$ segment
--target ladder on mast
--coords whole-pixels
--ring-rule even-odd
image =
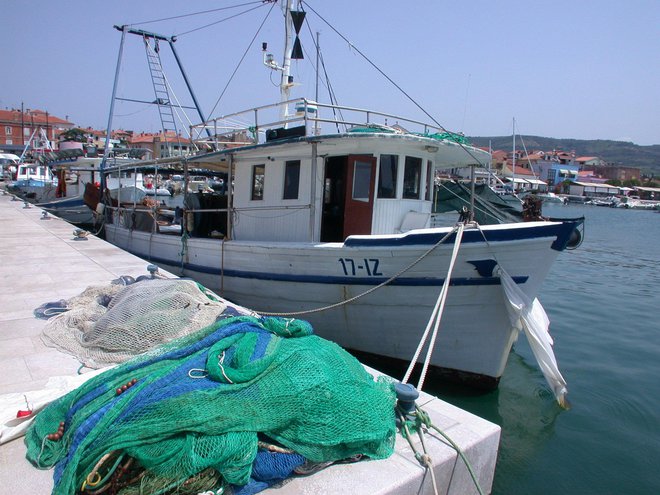
[[[158,38],[151,38],[147,36],[143,36],[146,54],[155,96],[154,104],[157,104],[163,133],[163,138],[167,151],[167,156],[172,156],[171,144],[167,136],[179,136],[172,106],[169,88],[163,71],[159,51],[159,42]],[[150,43],[150,39],[153,39],[153,48]],[[181,143],[179,138],[179,149],[181,149]]]
[[[137,29],[133,29],[126,25],[113,27],[122,33],[114,80],[106,133],[104,155],[100,166],[101,172],[105,167],[109,155],[115,100],[121,100],[158,105],[163,132],[167,137],[167,131],[174,132],[177,137],[181,152],[181,143],[174,116],[173,106],[170,97],[170,91],[162,69],[158,45],[159,41],[166,42],[170,47],[193,102],[202,123],[206,121],[174,46],[175,37],[169,37]],[[142,37],[144,41],[156,99],[155,101],[143,101],[116,97],[122,59],[124,43],[126,34],[132,34]],[[151,48],[147,40],[154,39],[153,55],[149,52]],[[170,146],[165,137],[168,153],[171,154]],[[101,174],[102,188],[105,176]],[[211,136],[210,130],[206,129],[207,136]],[[181,106],[181,108],[191,108]]]

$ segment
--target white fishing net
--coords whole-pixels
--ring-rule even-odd
[[[179,279],[156,279],[139,281],[131,285],[111,285],[88,288],[81,294],[65,302],[68,310],[50,319],[43,330],[42,339],[45,344],[77,357],[87,367],[98,368],[122,362],[155,346],[198,330],[214,322],[227,307],[226,303],[203,290],[194,281]]]

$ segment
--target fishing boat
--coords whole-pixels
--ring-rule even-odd
[[[430,369],[460,380],[488,388],[496,387],[519,331],[511,325],[501,278],[505,271],[529,299],[534,299],[558,254],[575,243],[575,232],[583,219],[484,224],[474,222],[470,211],[447,227],[432,227],[435,170],[487,166],[491,156],[438,124],[365,109],[290,97],[292,79],[288,69],[297,40],[288,34],[283,64],[276,64],[264,45],[264,64],[281,73],[280,101],[204,121],[192,128],[200,152],[195,155],[104,168],[106,173],[117,175],[130,170],[180,167],[183,178],[194,177],[199,169],[224,179],[225,193],[196,191],[185,186],[182,204],[177,208],[105,196],[105,240],[174,272],[193,278],[230,300],[265,314],[293,316],[311,321],[316,333],[352,351],[409,362],[421,361],[420,340],[433,327],[438,339],[427,343]],[[298,32],[301,13],[288,1],[282,5],[288,33]]]

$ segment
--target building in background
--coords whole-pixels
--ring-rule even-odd
[[[57,138],[60,133],[74,127],[75,124],[65,119],[52,115],[45,111],[34,109],[18,110],[12,109],[10,110],[0,110],[0,149],[21,155],[27,144],[29,150],[37,151],[57,148]]]

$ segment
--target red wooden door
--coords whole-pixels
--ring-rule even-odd
[[[374,200],[376,165],[376,158],[370,155],[349,155],[348,162],[344,215],[344,238],[350,235],[363,234],[371,234],[373,208]]]

